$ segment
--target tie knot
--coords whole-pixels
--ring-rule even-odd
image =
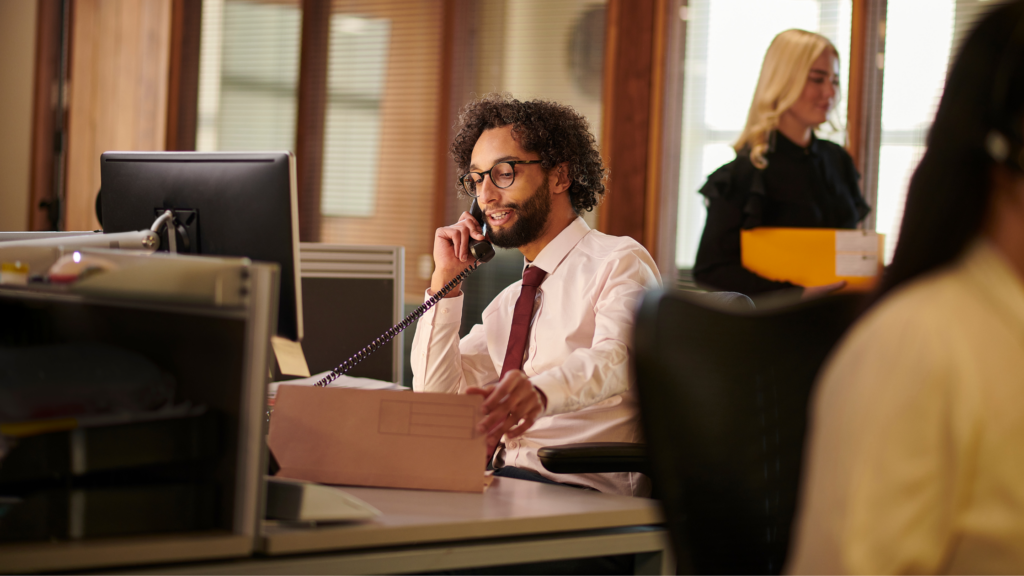
[[[535,266],[530,266],[524,270],[522,286],[538,287],[546,276],[545,271]]]

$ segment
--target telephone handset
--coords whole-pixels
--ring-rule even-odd
[[[491,243],[485,240],[481,241],[477,241],[470,239],[469,249],[471,253],[478,261],[487,262],[491,260],[495,254]],[[489,238],[490,236],[489,226],[487,225],[485,216],[476,199],[471,202],[470,213],[476,220],[481,227],[483,235]]]
[[[334,369],[326,376],[317,382],[316,386],[325,386],[350,370],[362,360],[382,346],[386,344],[429,310],[449,293],[480,265],[491,260],[495,254],[491,243],[485,240],[481,241],[470,239],[469,250],[476,260],[400,322]],[[489,235],[489,230],[485,220],[484,214],[474,198],[469,212],[481,226],[485,236]]]

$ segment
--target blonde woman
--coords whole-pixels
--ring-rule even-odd
[[[839,98],[838,53],[830,41],[821,35],[793,28],[777,35],[767,51],[745,128],[734,146],[738,157],[711,174],[699,193],[705,196],[708,214],[694,269],[695,280],[708,287],[754,295],[786,288],[800,288],[807,297],[837,289],[841,284],[811,287],[798,287],[789,283],[769,280],[741,267],[740,230],[762,226],[831,228],[853,228],[870,212],[859,191],[859,176],[848,153],[839,145],[815,137],[815,129],[827,121]]]

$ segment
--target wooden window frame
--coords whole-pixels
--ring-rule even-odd
[[[847,125],[848,141],[847,147],[861,176],[861,190],[866,202],[873,209],[861,225],[868,230],[875,230],[876,220],[878,172],[882,131],[881,114],[885,40],[885,21],[887,9],[887,0],[855,0],[853,6],[852,33]]]
[[[652,254],[663,275],[670,279],[675,277],[675,246],[679,148],[681,135],[682,57],[685,35],[685,24],[679,16],[684,0],[609,0],[604,73],[602,155],[610,173],[607,195],[600,211],[599,228],[606,233],[635,238]]]
[[[171,41],[167,106],[166,151],[194,151],[196,147],[196,135],[198,115],[198,92],[201,30],[202,0],[172,0]]]
[[[323,56],[329,53],[331,10],[331,0],[302,0],[302,8],[295,147],[298,194],[300,240],[304,242],[316,242],[320,241],[321,215],[320,209],[323,173],[328,91],[328,58]]]
[[[38,2],[33,107],[28,230],[37,231],[59,230],[61,226],[61,204],[63,200],[63,153],[66,147],[66,112],[64,102],[65,94],[63,78],[66,77],[70,1],[58,1]]]

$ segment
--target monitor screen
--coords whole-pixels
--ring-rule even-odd
[[[281,269],[280,298],[277,333],[295,341],[302,338],[302,322],[298,248],[299,244],[296,184],[294,158],[290,152],[203,153],[191,152],[108,152],[101,155],[101,184],[100,207],[104,232],[122,232],[149,229],[158,216],[168,210],[174,212],[177,232],[177,251],[183,253],[242,257],[279,264]],[[161,234],[161,250],[168,250],[166,228]]]

